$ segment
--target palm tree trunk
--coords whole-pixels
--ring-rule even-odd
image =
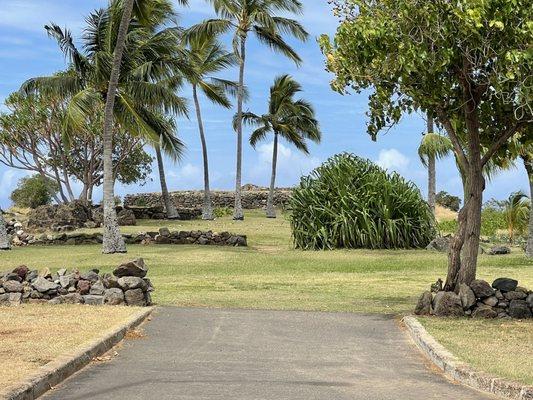
[[[125,0],[123,12],[118,32],[106,101],[104,122],[103,145],[104,176],[103,179],[103,251],[104,254],[121,253],[126,253],[126,248],[125,243],[119,228],[114,199],[114,182],[113,161],[112,157],[113,151],[113,117],[115,98],[119,80],[123,54],[126,43],[126,37],[130,22],[134,3],[134,0]]]
[[[276,213],[274,205],[274,195],[276,175],[277,166],[278,144],[278,135],[276,132],[274,135],[273,152],[272,167],[272,171],[270,187],[267,203],[266,214],[267,218],[276,218]]]
[[[9,239],[7,234],[7,230],[5,220],[3,216],[3,213],[0,209],[0,250],[10,250],[10,246]]]
[[[201,141],[203,158],[204,180],[204,197],[202,213],[202,220],[214,220],[212,202],[210,189],[209,172],[208,154],[203,122],[200,105],[198,98],[197,90],[197,86],[195,84],[192,86],[193,90],[193,97],[195,105],[196,112],[199,131]]]
[[[528,238],[526,248],[526,256],[533,259],[533,158],[526,156],[522,156],[527,173],[529,181],[530,191],[530,212],[528,230]]]
[[[167,216],[167,219],[179,219],[179,215],[174,205],[171,200],[167,186],[164,168],[164,164],[160,146],[158,144],[155,148],[161,187],[162,196]]]
[[[235,197],[234,220],[244,220],[244,215],[242,207],[242,148],[243,128],[242,119],[244,95],[244,77],[246,50],[246,37],[241,37],[240,41],[240,58],[239,79],[238,88],[237,111],[237,154],[236,177]]]
[[[436,187],[436,160],[435,156],[431,155],[428,158],[428,203],[432,213],[435,215],[435,209]],[[434,121],[432,117],[428,115],[427,122],[427,127],[428,133],[434,133]]]

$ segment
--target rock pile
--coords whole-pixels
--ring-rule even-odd
[[[419,299],[414,312],[418,315],[434,315],[443,317],[454,316],[452,317],[469,316],[476,318],[508,318],[525,319],[533,317],[533,292],[518,286],[518,281],[508,278],[498,278],[491,285],[483,280],[474,280],[469,285],[461,284],[458,293],[441,291],[435,293],[430,291],[424,292]]]
[[[96,268],[86,273],[81,273],[77,270],[69,271],[61,269],[52,274],[48,268],[41,271],[31,270],[25,266],[20,266],[9,272],[0,273],[0,305],[17,305],[24,303],[73,304],[147,306],[151,305],[151,293],[155,289],[146,275],[148,270],[142,258],[119,265],[111,274],[101,274]]]
[[[126,206],[125,209],[130,210],[134,215],[136,219],[146,219],[159,220],[168,219],[164,208],[161,204],[161,206]],[[179,216],[178,220],[188,220],[199,219],[202,214],[202,208],[175,208]]]
[[[203,204],[203,191],[177,191],[170,194],[173,202],[177,208],[186,210],[201,209]],[[266,206],[268,195],[268,190],[251,186],[247,186],[242,192],[242,205],[244,209],[258,209]],[[144,194],[127,195],[124,200],[124,204],[126,208],[141,207],[160,207],[164,204],[160,193],[146,193]],[[234,191],[212,191],[211,194],[214,207],[226,207],[233,208],[235,199]],[[285,206],[289,202],[292,191],[289,189],[277,189],[274,193],[274,204],[281,207]]]

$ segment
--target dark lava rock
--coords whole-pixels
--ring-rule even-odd
[[[447,252],[449,248],[451,240],[451,236],[439,236],[431,241],[429,245],[425,249],[430,250],[442,252]]]
[[[458,294],[461,300],[462,305],[465,310],[470,309],[475,303],[476,305],[476,297],[474,293],[470,287],[468,285],[464,284],[460,284],[459,288],[459,292]]]
[[[79,280],[77,283],[77,287],[78,291],[81,295],[85,295],[89,294],[91,286],[91,284],[89,281],[83,280]]]
[[[508,292],[513,291],[517,288],[518,284],[518,281],[513,279],[507,278],[498,278],[492,283],[492,287],[501,291],[502,292]]]
[[[476,296],[476,298],[481,298],[481,299],[492,296],[496,293],[495,292],[492,288],[486,281],[482,280],[474,280],[469,285],[472,290]]]
[[[523,319],[530,318],[532,317],[532,313],[529,307],[528,308],[528,303],[524,300],[512,300],[509,306],[509,308],[508,312],[511,317],[518,319]]]
[[[487,305],[483,305],[478,307],[473,311],[472,316],[474,318],[483,318],[490,319],[495,318],[499,315],[498,314],[493,308]]]
[[[121,289],[117,288],[110,288],[105,291],[104,296],[104,303],[108,305],[120,305],[124,303],[125,301],[124,293]]]
[[[435,296],[434,303],[434,314],[438,316],[463,316],[464,314],[463,306],[460,297],[456,293],[452,292],[440,292]]]
[[[505,293],[504,294],[505,299],[510,300],[508,301],[515,300],[522,300],[526,298],[527,296],[527,294],[521,291],[513,291]]]
[[[143,259],[139,257],[139,259],[128,262],[122,264],[113,271],[113,273],[116,277],[133,276],[142,278],[145,277],[148,271],[147,267],[146,267]]]
[[[432,306],[432,293],[428,291],[424,291],[419,299],[414,312],[417,315],[429,315],[431,314]]]
[[[13,270],[12,272],[18,275],[21,279],[21,280],[25,280],[26,277],[29,272],[29,268],[27,266],[23,265],[21,265]]]
[[[131,289],[133,290],[128,290],[125,292],[125,296],[126,304],[130,306],[144,306],[146,305],[145,296],[142,290],[143,289]]]
[[[23,285],[19,281],[13,280],[9,280],[5,282],[2,285],[6,292],[10,293],[21,292],[23,291]]]
[[[490,249],[489,248],[488,254],[491,255],[504,255],[509,254],[511,253],[511,249],[509,247],[505,246],[495,246]]]

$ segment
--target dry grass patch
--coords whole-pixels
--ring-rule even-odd
[[[0,363],[2,370],[0,377],[0,388],[6,388],[19,382],[35,372],[38,368],[88,342],[108,331],[124,323],[127,318],[140,310],[138,308],[126,307],[103,307],[76,305],[24,305],[19,307],[0,307]]]
[[[458,213],[454,211],[436,204],[435,211],[435,216],[438,222],[446,221],[455,220],[457,219]]]
[[[446,348],[461,360],[469,364],[478,370],[521,382],[533,386],[533,321],[456,319],[427,318],[418,318],[430,334]]]

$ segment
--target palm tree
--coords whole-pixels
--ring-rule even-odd
[[[234,220],[244,220],[241,200],[242,170],[242,117],[245,92],[244,88],[247,41],[249,35],[253,32],[259,41],[267,45],[272,49],[285,55],[299,65],[301,60],[297,53],[283,39],[282,34],[289,34],[302,41],[307,40],[308,34],[302,26],[295,20],[276,15],[277,12],[285,12],[301,14],[303,9],[302,3],[298,0],[208,0],[212,5],[219,18],[207,20],[189,29],[188,35],[203,37],[221,34],[233,30],[233,47],[239,63],[239,74],[237,100],[237,122],[235,128],[237,135],[237,152],[235,198]]]
[[[198,126],[202,149],[204,177],[204,197],[202,213],[203,220],[210,220],[214,219],[212,202],[210,188],[208,155],[206,138],[198,93],[199,90],[212,102],[226,108],[231,108],[231,103],[228,98],[228,94],[234,96],[237,92],[238,86],[235,82],[213,77],[211,75],[237,64],[237,59],[234,53],[225,51],[222,45],[216,41],[213,37],[199,37],[189,40],[188,51],[188,64],[194,74],[186,76],[192,87],[192,92],[196,113]]]
[[[71,64],[66,74],[30,79],[21,87],[25,92],[39,91],[61,96],[67,103],[65,126],[66,134],[83,130],[86,119],[93,113],[96,106],[105,104],[104,141],[104,235],[103,253],[125,252],[126,248],[118,226],[114,202],[114,180],[112,169],[113,130],[117,125],[129,133],[146,137],[153,142],[158,142],[162,136],[174,136],[173,132],[161,130],[164,126],[159,122],[161,114],[181,115],[186,113],[186,101],[174,93],[179,81],[175,78],[184,68],[175,28],[158,28],[170,22],[173,16],[171,4],[164,0],[151,0],[159,7],[151,9],[149,1],[135,1],[136,13],[143,16],[144,26],[136,19],[130,26],[131,14],[131,1],[113,2],[109,8],[95,11],[89,16],[83,38],[85,54],[78,50],[69,31],[53,24],[46,27],[49,35],[57,40],[60,48]],[[127,46],[121,45],[128,35]]]
[[[509,242],[513,244],[515,232],[519,232],[523,231],[526,225],[530,209],[530,203],[527,196],[522,192],[517,192],[510,195],[510,197],[504,203],[504,215],[507,226],[509,237]]]
[[[242,116],[242,121],[246,124],[259,127],[251,134],[250,143],[255,149],[257,143],[265,139],[268,133],[273,132],[274,136],[271,180],[266,212],[267,218],[276,218],[276,213],[274,205],[274,194],[277,166],[278,144],[279,136],[306,154],[310,154],[306,140],[310,140],[318,144],[321,139],[321,134],[313,107],[306,101],[301,99],[295,100],[295,95],[302,91],[300,84],[287,74],[276,78],[274,83],[270,90],[270,95],[267,113],[262,115],[246,112]],[[238,122],[237,115],[234,124]]]
[[[436,181],[436,160],[443,158],[450,154],[453,150],[453,146],[450,139],[447,137],[434,132],[434,120],[428,113],[427,122],[427,132],[424,136],[418,149],[419,156],[422,163],[428,170],[428,202],[433,215],[435,215]]]
[[[3,250],[10,250],[10,246],[9,239],[7,233],[6,225],[2,210],[0,208],[0,251]]]
[[[526,256],[533,259],[533,144],[520,146],[520,156],[524,164],[528,177],[530,192],[530,197],[529,195],[530,203],[529,217],[528,230],[528,238],[526,246]]]

